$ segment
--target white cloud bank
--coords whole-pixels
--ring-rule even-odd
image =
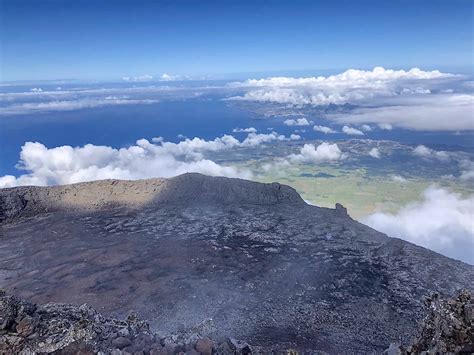
[[[403,93],[403,94],[426,92],[426,90],[422,85],[432,80],[452,78],[456,75],[436,71],[423,71],[417,68],[406,71],[385,69],[381,67],[377,67],[370,71],[351,69],[337,75],[302,78],[282,77],[274,77],[263,79],[250,79],[243,82],[230,83],[234,87],[242,87],[252,89],[242,96],[232,98],[238,100],[259,101],[298,105],[320,105],[354,103],[378,96],[391,96]]]
[[[331,144],[324,142],[317,146],[310,144],[305,144],[301,149],[299,154],[292,154],[288,156],[289,160],[293,162],[314,163],[328,162],[335,161],[342,159],[343,155],[337,144]]]
[[[326,118],[335,120],[340,123],[350,123],[354,124],[367,123],[376,123],[383,129],[392,129],[388,127],[396,126],[402,128],[414,130],[437,131],[453,131],[474,130],[474,95],[456,93],[458,94],[444,94],[416,95],[412,97],[396,97],[380,102],[380,100],[374,100],[378,107],[365,107],[357,108],[347,113],[328,114]]]
[[[158,100],[150,99],[131,99],[127,97],[108,96],[101,98],[88,98],[73,100],[62,100],[43,102],[33,102],[14,104],[0,109],[0,115],[4,115],[29,114],[43,112],[68,111],[108,106],[113,105],[127,105],[150,104],[158,103]]]
[[[188,172],[198,172],[210,175],[234,176],[249,177],[250,173],[246,171],[240,171],[232,167],[223,166],[203,157],[202,153],[206,151],[214,151],[231,148],[241,143],[231,136],[224,136],[211,141],[207,141],[197,138],[176,143],[163,142],[158,139],[154,139],[157,144],[150,143],[147,139],[140,139],[132,147],[117,149],[106,146],[99,146],[88,144],[82,147],[63,146],[54,148],[48,148],[39,142],[28,142],[21,148],[19,168],[29,172],[19,177],[5,176],[0,178],[0,187],[6,187],[20,185],[46,185],[65,184],[110,178],[125,179],[137,179],[155,177],[168,177]]]
[[[161,137],[154,137],[151,142],[146,139],[140,139],[133,145],[127,148],[116,149],[108,146],[99,146],[90,144],[80,147],[65,146],[49,148],[38,142],[26,142],[21,149],[18,168],[27,172],[19,177],[9,175],[0,177],[0,187],[9,187],[21,185],[54,185],[113,178],[118,179],[139,179],[155,177],[169,177],[188,172],[197,172],[209,175],[250,178],[252,174],[248,170],[220,165],[205,157],[205,152],[215,152],[240,147],[254,147],[261,144],[276,141],[300,139],[300,136],[293,135],[288,138],[275,132],[260,134],[251,131],[242,142],[230,135],[226,135],[207,141],[200,138],[186,139],[177,143],[167,142]]]
[[[338,75],[303,78],[277,77],[233,83],[229,85],[246,91],[240,96],[235,96],[229,99],[237,100],[265,102],[297,106],[311,105],[316,106],[351,104],[357,106],[342,112],[328,113],[325,117],[343,124],[376,124],[383,129],[390,129],[394,126],[407,129],[436,131],[441,130],[453,131],[474,129],[473,110],[474,96],[465,82],[466,77],[437,71],[425,71],[415,68],[408,70],[393,70],[377,67],[370,71],[350,69]]]
[[[430,187],[424,192],[421,200],[407,205],[394,214],[386,213],[374,213],[363,220],[364,223],[390,236],[403,239],[433,250],[447,256],[470,263],[474,265],[474,195],[465,197],[442,188]]]

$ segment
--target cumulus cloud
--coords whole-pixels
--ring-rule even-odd
[[[275,77],[257,80],[253,79],[230,84],[235,87],[241,87],[251,89],[242,96],[232,98],[236,100],[259,101],[298,105],[321,105],[354,103],[378,96],[389,96],[411,92],[419,93],[427,91],[423,85],[427,85],[429,81],[434,80],[446,79],[456,77],[453,75],[436,71],[423,71],[415,67],[409,71],[399,70],[393,70],[377,67],[370,71],[350,69],[340,74],[326,77],[322,76],[305,78]]]
[[[440,160],[445,160],[443,161],[449,160],[450,157],[448,152],[442,151],[436,151],[427,147],[423,145],[419,145],[412,150],[413,154],[420,157],[425,158],[434,158]]]
[[[256,133],[257,131],[257,129],[253,127],[243,128],[237,128],[239,127],[233,129],[234,134],[235,133],[242,133],[240,132],[247,133]]]
[[[198,138],[187,139],[178,143],[166,142],[159,138],[153,140],[154,144],[145,139],[140,139],[132,147],[117,149],[106,146],[98,146],[90,144],[80,147],[65,146],[49,148],[39,142],[28,142],[21,148],[19,168],[28,172],[18,177],[8,176],[0,177],[0,187],[6,187],[20,185],[47,185],[64,184],[110,178],[127,179],[137,179],[155,177],[168,177],[188,172],[198,172],[211,175],[250,177],[250,172],[246,170],[240,170],[233,167],[220,165],[204,157],[203,152],[231,149],[242,144],[232,136],[225,135],[209,141]]]
[[[121,179],[138,179],[156,177],[169,177],[188,172],[199,172],[204,174],[248,178],[252,177],[250,171],[218,164],[206,157],[207,153],[242,147],[254,147],[258,145],[274,141],[284,141],[299,139],[298,135],[293,135],[288,138],[275,132],[260,134],[251,131],[242,142],[230,135],[224,135],[213,140],[206,140],[199,138],[185,139],[177,143],[165,141],[162,137],[155,137],[150,141],[146,139],[137,140],[135,144],[127,148],[116,149],[112,147],[87,144],[81,147],[64,146],[49,148],[38,142],[26,142],[21,149],[19,162],[17,168],[26,172],[18,177],[10,175],[0,177],[0,187],[8,187],[20,185],[45,185],[66,184],[78,182],[112,178]]]
[[[300,154],[292,154],[288,156],[289,160],[294,162],[315,163],[327,162],[336,161],[342,159],[343,155],[337,144],[332,144],[324,142],[317,146],[310,144],[305,144],[300,150]]]
[[[274,131],[268,134],[258,134],[253,132],[248,134],[247,138],[240,144],[243,146],[255,146],[259,145],[263,143],[267,143],[273,141],[284,141],[289,139],[284,136],[285,135],[281,135]]]
[[[290,140],[300,140],[301,138],[301,136],[297,134],[291,134],[290,136]]]
[[[465,197],[442,188],[430,187],[423,194],[420,201],[410,203],[403,207],[396,214],[384,213],[376,213],[369,216],[362,221],[368,225],[391,236],[407,240],[453,258],[474,264],[474,225],[472,221],[474,214],[474,195]]]
[[[342,130],[345,134],[352,135],[364,135],[364,133],[362,131],[352,127],[347,126],[343,126]]]
[[[326,118],[333,119],[343,124],[377,124],[383,129],[390,129],[394,126],[417,130],[474,130],[474,121],[472,117],[473,96],[471,90],[465,85],[466,77],[436,71],[425,71],[415,68],[408,70],[393,70],[377,67],[370,71],[350,69],[338,75],[303,78],[277,77],[257,80],[253,79],[237,83],[232,83],[230,87],[237,87],[245,91],[243,95],[231,97],[232,100],[255,101],[290,105],[299,107],[307,105],[314,106],[342,105],[349,104],[353,105],[344,110],[326,114]]]
[[[313,125],[313,130],[316,131],[321,132],[326,134],[333,133],[337,133],[337,131],[336,131],[331,128],[326,126],[316,125],[314,127]]]
[[[373,130],[371,126],[366,124],[362,124],[360,128],[362,131],[369,132]]]
[[[288,119],[283,122],[285,125],[290,126],[306,126],[310,125],[310,122],[305,118],[300,118],[298,119]]]
[[[372,158],[380,159],[381,157],[381,155],[378,149],[378,148],[373,147],[375,148],[373,148],[368,152],[369,156],[374,157]]]

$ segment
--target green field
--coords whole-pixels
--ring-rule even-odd
[[[395,212],[401,207],[415,200],[419,200],[424,190],[432,185],[441,186],[465,195],[474,193],[474,186],[461,183],[457,180],[449,180],[445,178],[430,178],[415,176],[408,176],[404,174],[406,181],[394,181],[394,174],[374,174],[363,168],[349,169],[339,166],[322,165],[318,166],[304,164],[300,164],[282,167],[265,172],[260,161],[253,161],[242,165],[253,171],[255,175],[254,180],[262,182],[279,182],[294,187],[306,201],[315,205],[334,208],[336,202],[343,204],[348,210],[352,217],[358,219],[375,212]]]

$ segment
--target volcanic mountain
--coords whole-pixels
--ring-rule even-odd
[[[194,326],[209,318],[215,323],[214,337],[231,337],[244,340],[252,345],[280,349],[317,349],[332,353],[381,351],[398,339],[410,340],[422,315],[424,297],[436,292],[450,297],[462,288],[474,289],[474,267],[404,241],[386,236],[350,218],[343,206],[337,205],[335,209],[322,208],[306,204],[293,188],[276,183],[265,184],[242,180],[191,174],[185,174],[174,178],[131,181],[107,180],[52,187],[21,187],[0,189],[0,288],[34,302],[61,302],[79,305],[85,303],[108,315],[122,317],[133,309],[155,329],[169,331]]]

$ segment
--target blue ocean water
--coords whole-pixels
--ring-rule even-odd
[[[278,117],[268,118],[222,100],[207,97],[194,99],[163,101],[155,104],[119,105],[79,110],[6,116],[0,116],[0,176],[8,174],[17,175],[21,173],[14,167],[18,163],[21,146],[28,141],[41,142],[50,148],[63,145],[80,146],[88,143],[111,146],[117,148],[133,145],[137,139],[161,136],[168,141],[180,141],[179,134],[189,138],[198,137],[206,139],[213,139],[224,134],[231,134],[240,139],[245,138],[245,133],[232,133],[233,128],[255,127],[262,133],[266,133],[273,129],[281,134],[289,135],[297,129],[306,129],[305,133],[299,133],[303,139],[341,140],[354,137],[341,134],[326,135],[319,132],[314,132],[310,127],[288,127],[282,122],[289,117]],[[395,129],[391,131],[374,130],[361,138],[393,140],[411,144],[425,144],[434,148],[474,150],[474,133],[419,132]],[[314,117],[307,117],[317,124],[328,125],[328,122]]]

